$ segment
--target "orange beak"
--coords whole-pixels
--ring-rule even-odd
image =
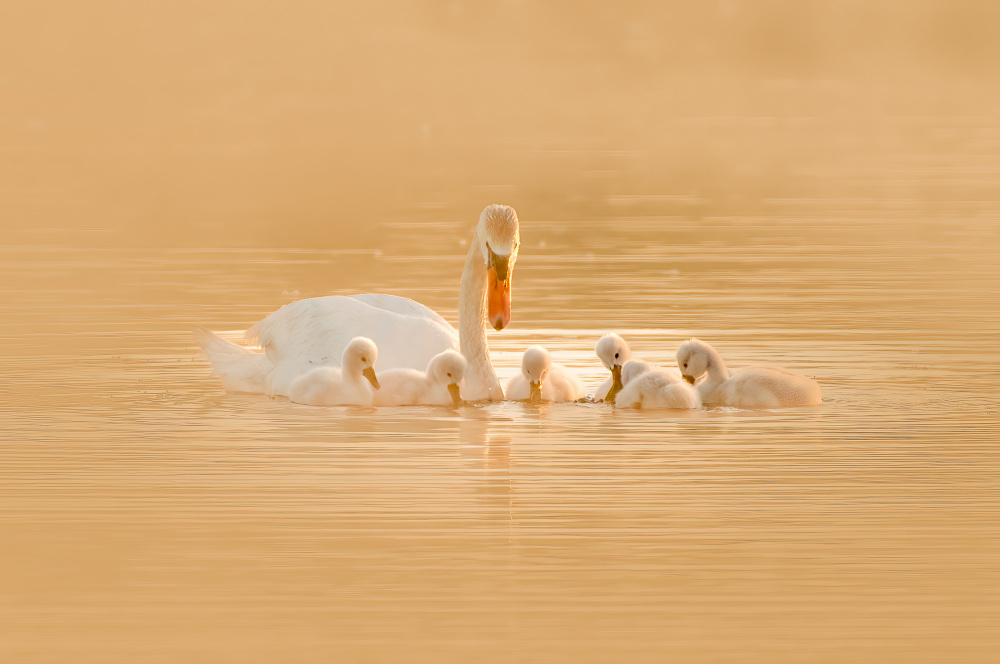
[[[488,319],[491,325],[497,330],[501,330],[509,324],[511,316],[510,274],[503,281],[499,280],[495,267],[491,266],[488,271],[487,295],[488,313]]]

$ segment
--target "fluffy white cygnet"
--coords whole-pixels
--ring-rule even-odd
[[[527,400],[533,403],[541,401],[557,402],[566,401],[575,401],[585,396],[585,389],[580,379],[563,366],[552,362],[549,352],[541,346],[532,346],[527,349],[522,358],[521,373],[512,377],[507,384],[506,397],[512,400]]]
[[[354,337],[346,347],[342,356],[341,367],[321,366],[310,370],[293,381],[290,386],[288,396],[291,401],[303,404],[320,406],[341,405],[356,405],[369,406],[373,405],[373,388],[378,389],[379,384],[373,367],[377,358],[377,348],[373,340],[363,337]]]
[[[434,356],[430,361],[425,372],[404,368],[388,370],[380,374],[381,387],[375,392],[374,405],[379,406],[424,405],[452,405],[459,406],[463,404],[460,392],[460,384],[464,379],[467,363],[464,357],[458,352],[449,350]]]
[[[776,367],[750,367],[730,373],[718,352],[708,344],[698,339],[691,339],[680,346],[677,352],[677,363],[686,381],[695,385],[704,404],[749,409],[778,408],[819,405],[822,399],[821,389],[815,381],[807,377]]]
[[[621,372],[623,387],[617,396],[615,403],[616,407],[647,409],[661,408],[684,409],[696,409],[701,407],[701,400],[696,390],[676,376],[665,371],[653,369],[651,365],[641,360],[633,360],[626,363]]]
[[[601,384],[594,393],[593,398],[598,401],[602,400],[613,404],[617,394],[623,387],[621,373],[623,366],[631,359],[631,351],[627,344],[619,335],[611,333],[601,337],[596,346],[595,352],[612,375]]]

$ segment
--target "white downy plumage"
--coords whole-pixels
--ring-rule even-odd
[[[350,405],[373,406],[373,388],[377,390],[379,385],[374,369],[378,351],[373,341],[363,337],[358,337],[350,341],[342,354],[341,367],[328,366],[318,366],[304,373],[291,382],[288,392],[289,399],[294,402],[308,405],[321,406]]]
[[[595,348],[595,352],[606,368],[613,374],[599,386],[593,395],[594,399],[598,401],[607,401],[614,403],[616,395],[622,387],[621,378],[621,371],[626,362],[631,359],[631,352],[629,347],[622,337],[613,333],[609,333],[600,338]],[[615,388],[610,397],[607,395]]]
[[[455,351],[444,351],[431,359],[425,372],[407,368],[393,369],[379,373],[381,387],[375,392],[375,406],[434,405],[462,405],[460,386],[464,377],[467,364],[463,356]]]
[[[562,365],[552,362],[549,352],[541,346],[532,346],[527,349],[522,357],[521,372],[511,377],[508,383],[506,393],[509,400],[527,400],[532,402],[545,401],[552,402],[575,401],[584,397],[586,393],[584,385],[578,377]]]
[[[655,369],[645,361],[633,360],[626,363],[622,370],[623,388],[616,397],[615,406],[621,408],[656,409],[700,409],[701,401],[697,392],[692,386],[684,382],[678,377],[666,371]]]
[[[813,379],[776,367],[751,367],[732,372],[728,370],[720,354],[708,344],[698,339],[691,339],[680,346],[677,352],[678,367],[687,381],[695,385],[704,404],[749,409],[783,408],[819,405],[823,399],[820,387]]]

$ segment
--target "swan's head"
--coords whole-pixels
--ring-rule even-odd
[[[354,376],[361,374],[370,382],[373,388],[379,389],[380,385],[375,374],[374,367],[377,357],[377,346],[371,339],[364,337],[356,337],[347,344],[342,357],[342,368],[346,374]]]
[[[488,321],[498,331],[509,325],[511,314],[511,279],[519,245],[518,219],[514,209],[505,205],[494,204],[486,207],[481,214],[479,222],[477,236],[488,273],[487,286]]]
[[[532,346],[527,349],[522,357],[521,370],[522,375],[529,382],[529,402],[536,403],[541,402],[542,384],[551,367],[552,361],[549,352],[541,346]]]
[[[692,384],[707,371],[711,360],[712,350],[710,346],[696,338],[692,338],[681,345],[676,352],[677,363],[683,377],[688,383]]]
[[[652,370],[652,366],[644,360],[637,359],[631,360],[625,363],[621,370],[621,382],[623,386],[627,385],[633,380],[639,376]]]
[[[611,333],[604,336],[599,340],[595,349],[597,355],[605,366],[611,371],[613,383],[604,400],[610,403],[614,403],[616,394],[623,388],[622,369],[631,356],[631,352],[627,344],[619,335]]]
[[[467,362],[460,353],[451,350],[440,353],[432,358],[427,369],[427,374],[432,382],[446,386],[456,407],[463,404],[460,392],[460,384],[464,378]]]

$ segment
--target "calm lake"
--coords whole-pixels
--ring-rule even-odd
[[[997,240],[994,221],[806,217],[797,209],[784,218],[618,219],[565,223],[522,218],[512,326],[489,337],[501,377],[512,375],[525,345],[543,343],[595,387],[606,375],[592,351],[601,332],[618,330],[642,358],[669,366],[678,343],[694,333],[715,343],[732,366],[771,361],[817,378],[826,393],[823,407],[769,412],[621,412],[602,404],[521,405],[386,409],[316,408],[223,391],[187,331],[196,322],[235,332],[293,298],[366,289],[412,296],[455,320],[457,279],[473,222],[386,224],[380,250],[77,248],[64,237],[4,248],[0,278],[11,288],[4,309],[0,509],[3,646],[10,662],[82,659],[282,661],[292,643],[301,660],[498,661],[661,661],[664,654],[708,661],[737,661],[751,651],[763,661],[873,659],[985,659],[996,647],[1000,499]]]

